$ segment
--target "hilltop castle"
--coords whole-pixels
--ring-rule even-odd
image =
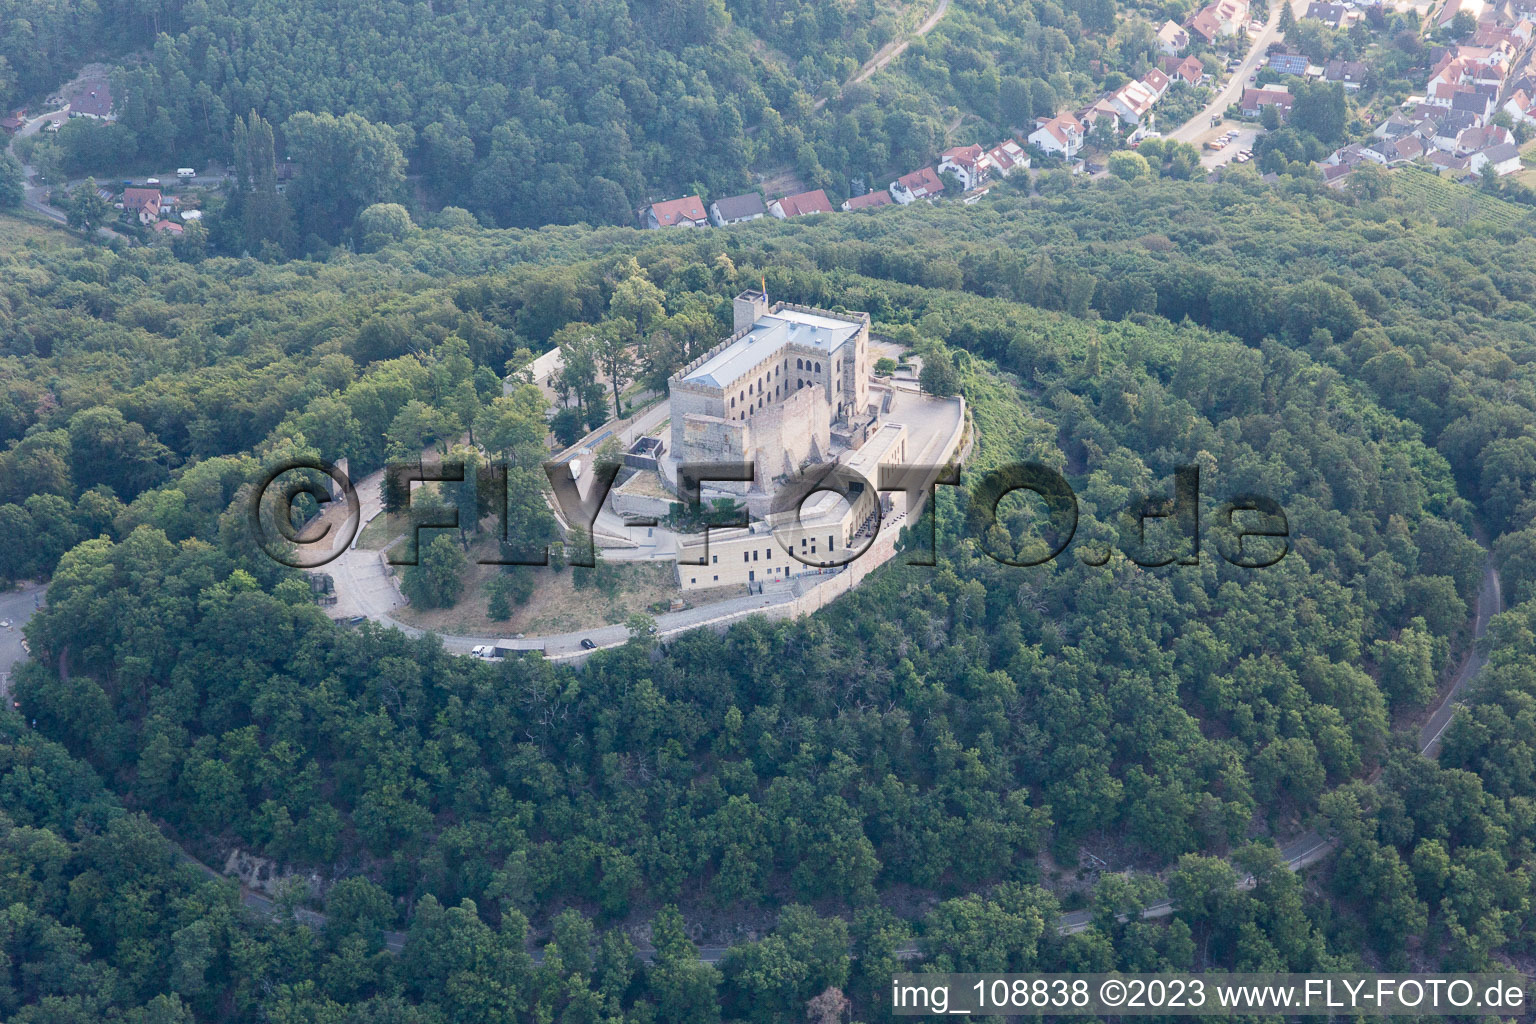
[[[803,463],[829,460],[835,448],[857,448],[871,432],[876,414],[869,406],[869,315],[839,313],[782,303],[771,305],[763,291],[746,291],[734,298],[734,334],[670,379],[671,455],[679,463],[751,463],[757,468],[754,483],[718,483],[713,486],[739,493],[767,490],[772,480],[795,474]]]

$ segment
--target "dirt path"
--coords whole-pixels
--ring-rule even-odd
[[[897,57],[907,49],[912,41],[925,35],[932,30],[945,15],[950,6],[951,0],[939,0],[937,7],[913,32],[883,46],[846,84],[854,84],[866,81],[877,71],[887,66]],[[824,97],[814,101],[813,110],[820,110],[826,105],[828,98]]]

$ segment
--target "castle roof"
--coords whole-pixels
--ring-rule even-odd
[[[829,355],[860,330],[861,323],[826,314],[782,308],[758,318],[753,327],[741,337],[723,347],[683,377],[684,381],[722,388],[734,382],[754,366],[773,357],[790,344]]]

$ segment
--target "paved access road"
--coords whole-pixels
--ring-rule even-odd
[[[1425,756],[1434,756],[1444,732],[1454,717],[1455,711],[1468,685],[1481,670],[1486,660],[1474,644],[1466,655],[1451,688],[1419,732],[1419,750]],[[1474,622],[1474,639],[1480,639],[1485,635],[1490,619],[1503,611],[1501,580],[1489,559],[1479,591]]]
[[[0,623],[6,623],[0,626],[0,698],[9,699],[10,674],[14,667],[28,656],[22,646],[23,637],[22,630],[35,611],[43,596],[44,588],[37,584],[27,584],[23,588],[0,593]]]
[[[1183,142],[1197,144],[1205,134],[1214,131],[1210,123],[1211,116],[1224,115],[1228,107],[1240,100],[1244,89],[1249,85],[1248,79],[1263,64],[1268,46],[1284,35],[1278,30],[1282,3],[1291,2],[1293,15],[1299,18],[1305,11],[1308,0],[1277,0],[1272,5],[1267,22],[1258,35],[1252,38],[1249,50],[1239,67],[1233,71],[1227,84],[1219,90],[1206,107],[1185,123],[1168,134],[1169,138]]]

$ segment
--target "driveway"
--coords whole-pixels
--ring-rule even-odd
[[[10,675],[16,665],[28,657],[22,646],[23,635],[22,630],[33,614],[43,596],[44,588],[37,584],[26,584],[22,589],[8,591],[0,595],[0,622],[9,624],[0,627],[0,698],[9,699]]]

